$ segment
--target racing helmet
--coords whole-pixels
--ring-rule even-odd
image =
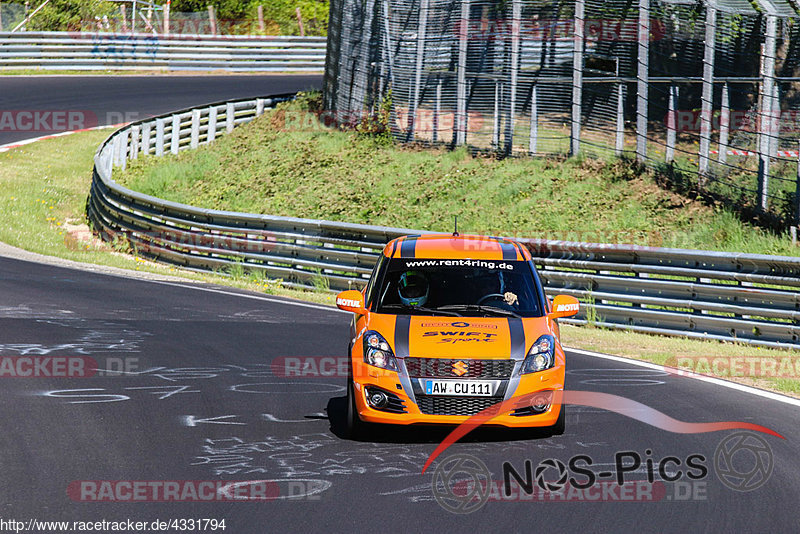
[[[427,301],[429,292],[429,283],[425,275],[417,271],[405,271],[400,277],[398,284],[398,292],[401,302],[407,306],[424,306]]]

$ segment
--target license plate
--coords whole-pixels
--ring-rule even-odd
[[[465,381],[443,380],[427,380],[425,387],[426,395],[442,395],[465,396],[492,396],[494,393],[494,383],[490,381]]]

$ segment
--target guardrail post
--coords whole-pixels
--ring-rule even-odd
[[[638,27],[638,56],[637,85],[636,150],[636,158],[638,162],[645,163],[647,155],[647,136],[648,104],[649,70],[650,11],[650,0],[639,0]]]
[[[156,135],[155,156],[162,156],[164,153],[164,134],[165,126],[163,117],[156,120]]]
[[[171,137],[170,150],[172,154],[178,154],[179,149],[180,133],[180,117],[177,115],[172,115],[172,126]]]
[[[226,132],[229,133],[233,131],[235,117],[234,110],[235,112],[233,103],[226,103]]]
[[[616,125],[615,148],[615,155],[619,157],[623,155],[624,147],[624,95],[625,89],[624,84],[620,82],[617,88],[617,108]]]
[[[121,167],[124,171],[127,167],[127,163],[129,144],[129,130],[125,129],[122,133],[121,144],[120,142],[121,152]]]
[[[208,125],[207,132],[206,143],[210,143],[214,141],[216,135],[217,123],[217,106],[211,106],[208,110]]]
[[[264,103],[264,99],[259,98],[257,99],[256,100],[256,116],[261,116],[264,112],[264,107],[265,109]]]
[[[140,127],[137,125],[133,125],[131,129],[130,155],[130,160],[136,160],[138,157],[139,147],[139,143]]]
[[[582,109],[582,86],[584,62],[584,0],[576,0],[575,5],[573,47],[573,66],[572,89],[572,114],[570,148],[570,156],[577,156],[580,150],[581,121]]]
[[[141,152],[145,155],[149,155],[151,142],[151,123],[147,122],[142,125],[142,133]]]
[[[121,164],[121,135],[117,134],[113,139],[112,144],[112,155],[111,159],[113,165],[117,165],[117,166]]]
[[[678,99],[678,87],[670,84],[669,91],[669,99],[667,121],[667,130],[665,156],[665,162],[668,164],[672,164],[674,160],[674,150],[676,142],[676,110]]]
[[[192,109],[191,121],[190,144],[190,148],[194,149],[198,147],[199,143],[200,109]]]
[[[538,115],[537,92],[537,86],[534,84],[531,91],[530,114],[529,146],[529,155],[533,156],[537,153],[538,135]]]
[[[729,144],[730,118],[729,84],[726,82],[722,88],[722,90],[720,124],[720,131],[718,157],[718,162],[722,164],[726,163],[728,146]]]

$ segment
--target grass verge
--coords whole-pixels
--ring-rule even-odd
[[[234,270],[226,276],[193,273],[145,261],[137,257],[121,253],[104,244],[86,239],[84,206],[91,178],[92,155],[109,131],[92,131],[38,142],[0,154],[0,241],[31,251],[72,260],[133,270],[181,276],[192,280],[226,285],[330,305],[333,300],[328,293],[295,291],[283,288],[271,281]],[[764,362],[773,361],[776,369],[781,372],[783,362],[788,359],[797,365],[800,353],[757,348],[751,346],[661,337],[592,328],[581,328],[563,325],[563,338],[565,345],[668,365],[684,364],[677,358],[693,358],[695,362],[715,358],[724,363],[736,358],[757,358]],[[800,379],[778,373],[757,373],[746,376],[730,377],[728,373],[716,373],[720,377],[800,397]],[[164,188],[171,188],[170,182],[164,181]],[[192,176],[184,175],[183,180],[190,180]],[[693,370],[706,371],[696,366]]]
[[[70,260],[166,275],[178,275],[199,281],[226,285],[327,304],[333,304],[332,296],[324,293],[296,291],[284,288],[270,280],[234,270],[228,273],[200,274],[150,262],[136,256],[122,253],[125,248],[116,249],[91,237],[86,225],[85,204],[91,180],[92,158],[98,146],[109,134],[111,130],[97,130],[36,142],[0,154],[0,241],[29,251]]]
[[[352,131],[339,131],[323,127],[308,110],[314,101],[307,98],[285,104],[209,145],[162,159],[141,158],[116,178],[128,187],[159,197],[209,208],[451,232],[455,214],[462,232],[566,240],[789,255],[799,253],[787,235],[778,235],[741,221],[735,213],[660,188],[652,177],[622,160],[570,159],[499,159],[473,156],[465,147],[453,151],[410,146],[395,146]]]

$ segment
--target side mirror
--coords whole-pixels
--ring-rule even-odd
[[[359,314],[363,314],[367,312],[364,306],[364,296],[360,290],[348,290],[342,292],[337,295],[336,302],[337,307],[343,310]]]
[[[549,316],[551,319],[555,319],[563,317],[567,317],[575,315],[579,310],[579,301],[574,297],[567,295],[556,295],[553,300],[552,310]]]

